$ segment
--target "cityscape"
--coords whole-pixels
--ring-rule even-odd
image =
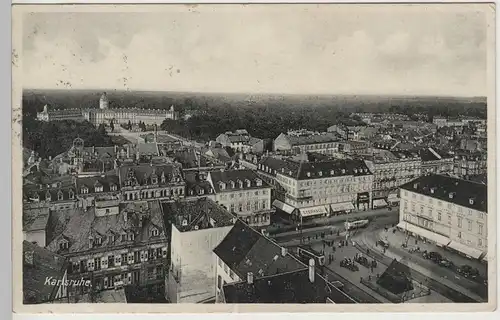
[[[236,93],[217,90],[150,90],[94,84],[79,87],[55,78],[53,87],[33,82],[22,89],[22,162],[23,304],[131,303],[152,304],[367,304],[488,303],[488,204],[488,151],[487,98],[480,91],[455,93],[430,92],[426,94],[353,94],[330,92]],[[56,32],[42,13],[35,27],[62,36],[59,26]],[[70,22],[93,21],[90,14]],[[183,74],[185,69],[172,67],[167,72]],[[470,51],[479,50],[478,60],[485,59],[481,50],[473,46]],[[487,32],[480,22],[476,35]],[[82,48],[90,41],[81,39]],[[482,39],[465,39],[471,43]]]

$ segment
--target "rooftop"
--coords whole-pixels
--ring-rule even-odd
[[[293,146],[305,145],[312,144],[325,143],[336,142],[340,140],[338,134],[334,132],[328,132],[324,133],[300,134],[294,135],[296,134],[282,134],[289,142]]]
[[[199,198],[201,199],[186,200],[171,202],[166,202],[162,203],[163,214],[165,223],[171,222],[179,231],[184,232],[197,230],[230,226],[234,224],[235,217],[232,215],[225,209],[208,198]]]
[[[483,184],[461,179],[440,175],[429,175],[421,177],[402,186],[400,188],[406,190],[428,196],[458,205],[484,212],[487,212],[487,186]]]
[[[209,180],[212,180],[213,187],[216,193],[220,192],[224,192],[224,190],[230,191],[241,190],[246,190],[266,188],[270,188],[270,186],[257,175],[254,171],[245,169],[246,170],[235,170],[217,171],[213,171],[209,173]],[[231,184],[234,183],[234,186]]]
[[[119,168],[119,179],[122,187],[141,185],[147,185],[151,184],[166,185],[172,183],[179,183],[183,181],[182,176],[181,168],[179,164],[175,164],[158,165],[143,164],[137,165],[125,165]]]
[[[316,272],[314,276],[314,282],[310,281],[308,267],[301,270],[263,277],[255,280],[250,284],[246,281],[236,283],[226,284],[223,289],[226,303],[295,303],[299,304],[306,303],[327,303],[327,298],[336,303],[356,303],[353,299],[348,296],[322,277]]]
[[[55,298],[57,287],[48,285],[45,285],[46,277],[52,277],[57,280],[62,279],[67,267],[67,260],[64,258],[27,241],[23,241],[23,254],[24,258],[23,263],[23,298],[25,304],[33,304],[51,301]]]
[[[240,220],[237,220],[233,227],[219,245],[214,249],[214,253],[234,272],[242,279],[246,279],[248,272],[252,272],[255,276],[255,278],[259,278],[291,271],[301,270],[307,267],[288,253],[284,255],[281,247],[273,241],[259,233]]]

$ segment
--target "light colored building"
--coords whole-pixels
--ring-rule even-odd
[[[419,151],[419,155],[422,160],[422,167],[421,174],[452,174],[454,167],[454,160],[453,155],[442,152],[434,148],[429,147]]]
[[[248,170],[228,170],[226,171],[213,171],[208,173],[207,179],[215,192],[215,200],[220,204],[252,226],[266,226],[270,224],[271,215],[274,211],[271,206],[271,186],[261,179],[254,171]]]
[[[230,147],[237,152],[250,153],[248,152],[257,153],[262,153],[264,149],[264,140],[250,136],[246,129],[241,129],[234,132],[228,132],[221,134],[216,138],[216,142],[220,143],[224,147]]]
[[[276,181],[285,191],[284,201],[274,200],[273,205],[291,215],[295,219],[299,220],[304,218],[315,217],[361,210],[367,210],[371,208],[373,176],[364,162],[360,160],[335,160],[316,162],[297,162],[286,159],[281,159],[270,157],[264,157],[257,166],[259,174]]]
[[[439,246],[448,248],[474,259],[486,259],[488,234],[487,217],[487,185],[460,179],[438,175],[429,175],[421,177],[402,186],[400,190],[401,203],[400,208],[400,220],[398,227],[414,235],[432,242]]]
[[[80,109],[57,109],[49,110],[48,105],[45,105],[42,112],[37,112],[37,120],[46,122],[53,121],[63,121],[68,120],[79,121],[83,121],[85,120]]]
[[[157,200],[148,202],[136,201],[135,202],[121,205],[119,213],[97,216],[95,208],[91,206],[86,212],[81,209],[72,211],[69,216],[54,217],[56,221],[64,221],[61,232],[48,244],[47,249],[68,258],[70,265],[68,269],[68,278],[90,280],[94,291],[110,290],[116,287],[131,285],[142,287],[148,287],[157,292],[164,292],[164,280],[167,257],[167,240],[165,235],[162,210]],[[89,292],[90,287],[79,287],[67,293],[71,296],[80,296]]]
[[[274,141],[274,151],[287,151],[299,153],[315,152],[325,154],[334,154],[338,152],[338,148],[340,137],[336,132],[329,132],[321,133],[304,130],[299,130],[295,131],[290,131],[286,134],[281,133]]]
[[[382,207],[391,204],[396,204],[399,202],[397,194],[400,186],[418,177],[422,174],[422,162],[420,156],[415,152],[411,152],[399,151],[399,152],[384,150],[380,150],[372,156],[364,158],[367,166],[373,174],[373,207]]]
[[[166,283],[166,297],[172,303],[200,303],[215,298],[215,266],[213,262],[213,250],[226,236],[234,224],[236,218],[223,208],[211,200],[206,198],[188,199],[180,202],[163,203],[165,218],[165,223],[171,224],[171,257],[170,271]]]
[[[47,232],[50,212],[48,207],[41,207],[39,208],[23,208],[23,240],[30,242],[44,248],[49,240]]]
[[[464,177],[483,174],[487,173],[487,152],[472,152],[460,151],[455,153],[454,160],[454,166],[453,173],[460,177]]]

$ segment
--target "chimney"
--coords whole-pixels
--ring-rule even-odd
[[[286,256],[287,252],[287,248],[283,247],[281,249],[281,254],[284,258]]]
[[[309,279],[311,283],[314,283],[315,279],[315,263],[314,259],[310,259],[309,262]]]
[[[253,274],[252,272],[248,272],[247,275],[247,283],[249,284],[253,284]]]

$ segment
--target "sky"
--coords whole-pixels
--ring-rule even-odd
[[[487,31],[486,14],[475,9],[445,10],[438,6],[399,6],[395,11],[383,6],[327,5],[233,5],[219,6],[201,5],[197,6],[169,6],[160,11],[68,12],[33,12],[23,14],[22,53],[23,87],[37,89],[74,89],[180,91],[249,93],[314,94],[372,94],[470,96],[487,96],[486,77]]]

